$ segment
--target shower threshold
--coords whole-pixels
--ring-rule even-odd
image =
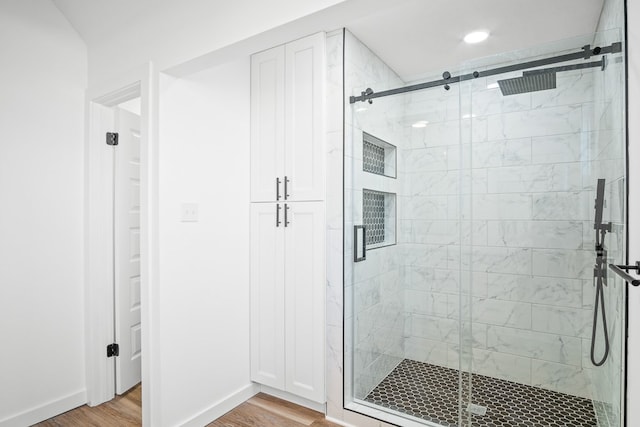
[[[464,426],[470,416],[473,427],[507,427],[518,426],[541,427],[598,427],[592,401],[588,399],[481,375],[472,374],[472,405],[465,405]],[[459,395],[459,371],[457,370],[412,360],[405,359],[364,398],[365,402],[446,427],[458,427]],[[463,380],[463,399],[468,390],[468,373],[464,372],[462,376]],[[484,415],[476,414],[483,412],[477,408],[487,408]]]

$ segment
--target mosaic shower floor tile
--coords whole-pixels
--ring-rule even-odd
[[[365,401],[403,413],[448,427],[458,427],[458,403],[461,397],[463,402],[468,402],[468,394],[471,389],[473,407],[468,409],[465,403],[463,425],[477,427],[597,427],[592,400],[477,374],[473,374],[471,384],[467,373],[462,374],[463,386],[461,391],[458,386],[460,372],[457,370],[405,359],[375,388],[365,397]],[[485,415],[479,415],[486,409]]]

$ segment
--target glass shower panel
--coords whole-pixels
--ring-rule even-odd
[[[591,121],[593,165],[591,174],[606,180],[603,211],[603,224],[610,224],[610,232],[604,236],[603,246],[606,251],[606,263],[626,264],[626,243],[625,216],[626,208],[625,139],[625,73],[624,56],[609,59],[605,69],[595,74],[593,87],[594,99],[593,109],[590,113]],[[594,359],[598,364],[603,358],[608,340],[609,352],[601,366],[591,366],[591,393],[598,422],[600,427],[618,427],[623,425],[625,396],[624,392],[625,328],[626,283],[614,274],[608,274],[600,298],[604,300],[604,304],[599,304],[598,321],[594,345]],[[610,31],[596,34],[595,43],[602,45],[607,45],[623,39],[620,31]],[[606,317],[608,337],[604,337],[602,319],[603,309]],[[589,301],[596,302],[594,295],[586,295]],[[594,229],[589,244],[594,244]],[[591,287],[592,292],[598,288]],[[595,309],[595,305],[589,307]]]
[[[401,163],[397,149],[405,143],[399,120],[403,112],[403,100],[392,99],[374,103],[350,106],[345,113],[345,299],[345,342],[347,346],[345,357],[345,405],[375,406],[371,401],[372,390],[403,360],[404,342],[404,296],[402,288],[397,223],[399,196],[402,192]],[[399,83],[383,63],[347,32],[345,43],[345,87],[361,92],[363,84],[385,87]]]
[[[461,364],[465,359],[461,323],[460,230],[462,170],[460,166],[459,89],[446,90],[438,89],[376,99],[371,103],[350,104],[345,112],[345,282],[345,407],[400,425],[460,425]],[[358,94],[370,87],[378,91],[407,85],[377,57],[347,31],[345,43],[345,87],[348,94]]]
[[[603,47],[622,40],[617,30],[490,58],[463,66],[467,72],[480,71],[481,77],[461,83],[461,92],[465,92],[469,130],[461,123],[462,147],[468,147],[470,186],[469,224],[472,230],[462,244],[462,272],[471,276],[471,293],[466,307],[472,339],[469,414],[463,425],[487,425],[498,420],[509,425],[569,425],[579,419],[579,425],[619,427],[623,401],[624,285],[605,270],[609,262],[624,262],[624,224],[625,164],[623,54],[609,53],[596,67],[564,67],[601,60],[601,56],[524,70],[538,72],[535,80],[521,70],[482,78],[482,71],[577,51],[586,45]],[[598,181],[604,179],[603,224],[607,230],[603,242],[601,293],[597,281],[594,201]],[[596,295],[605,301],[598,309],[594,341],[592,336]],[[607,338],[610,352],[600,367],[593,363],[591,355],[598,364],[604,357]],[[604,333],[602,305],[606,314],[608,338]]]
[[[404,144],[404,137],[400,125],[396,122],[395,111],[402,113],[401,105],[395,100],[383,100],[363,111],[355,113],[351,142],[347,146],[349,155],[346,159],[350,164],[345,168],[350,184],[345,190],[346,208],[350,215],[347,224],[350,243],[351,255],[344,262],[352,267],[350,285],[346,290],[352,301],[352,312],[347,314],[353,321],[352,349],[353,353],[353,397],[359,400],[368,401],[372,391],[404,358],[404,299],[399,238],[397,227],[397,217],[402,211],[399,201],[403,191],[403,178],[388,177],[384,172],[389,170],[390,157],[396,156],[398,148]],[[387,117],[382,119],[381,114]]]
[[[474,247],[484,243],[484,237],[486,230],[483,223],[474,220],[472,216],[472,195],[475,188],[484,185],[485,178],[472,168],[472,145],[470,141],[476,139],[475,134],[476,130],[471,100],[472,86],[462,84],[457,87],[460,93],[460,108],[459,121],[460,143],[459,147],[460,193],[458,197],[460,208],[457,219],[460,229],[459,252],[460,262],[459,315],[461,332],[459,345],[461,380],[461,386],[459,411],[460,417],[459,426],[471,425],[474,416],[485,416],[487,408],[473,400],[473,349],[485,345],[486,331],[473,322],[472,307],[475,298],[481,298],[485,296],[484,292],[486,280],[483,272],[475,271],[472,267]],[[468,74],[467,70],[461,69],[460,74]]]

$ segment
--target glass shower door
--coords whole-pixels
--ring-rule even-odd
[[[588,60],[601,62],[595,67],[570,67],[588,62],[582,59],[561,64],[565,68],[550,65],[462,82],[470,130],[463,133],[463,147],[468,147],[471,180],[469,218],[471,229],[468,262],[462,269],[471,271],[473,293],[468,305],[472,334],[470,414],[464,425],[480,426],[492,422],[507,425],[584,425],[620,427],[623,401],[624,333],[624,284],[606,271],[607,263],[624,261],[624,94],[622,54],[611,54]],[[621,40],[619,32],[615,31],[464,64],[469,73],[574,52],[585,45],[606,46]],[[597,288],[595,203],[598,180],[604,180],[603,222],[608,230],[603,241],[603,286]],[[536,81],[526,76],[535,69]],[[604,335],[603,311],[607,322]]]
[[[345,115],[345,334],[345,396],[347,408],[402,426],[446,426],[461,425],[462,381],[470,378],[461,374],[460,366],[468,365],[470,350],[462,325],[469,329],[470,322],[461,322],[461,316],[468,312],[462,308],[460,287],[471,278],[461,275],[460,217],[463,209],[460,188],[464,179],[460,158],[460,98],[458,89],[454,87],[448,92],[441,88],[376,99],[372,102],[348,105]],[[348,93],[357,94],[372,86],[378,91],[407,85],[348,32],[345,47],[345,87]]]
[[[401,181],[397,176],[398,145],[402,145],[402,136],[394,126],[381,126],[378,114],[393,114],[393,105],[387,109],[384,101],[372,106],[363,116],[361,112],[354,114],[354,126],[352,138],[346,145],[349,154],[346,158],[345,173],[350,184],[345,189],[345,202],[349,216],[345,222],[345,235],[347,240],[345,266],[351,279],[345,286],[346,300],[352,302],[351,311],[345,312],[346,322],[352,326],[351,344],[352,390],[353,398],[363,402],[374,401],[372,391],[403,359],[404,315],[403,308],[404,302],[400,248],[398,242],[397,217]]]
[[[613,31],[467,63],[452,75],[479,75],[469,80],[347,105],[345,117],[345,408],[402,426],[568,425],[621,427],[624,400],[624,283],[610,274],[594,276],[595,266],[623,262],[625,255],[624,65],[619,51],[598,54],[597,46],[611,46],[621,40],[619,32]],[[401,81],[383,62],[347,32],[345,42],[345,91],[357,95],[373,86],[377,92],[414,83]],[[527,69],[482,76],[483,71],[574,52],[586,45],[594,57],[585,62],[581,54],[572,62],[531,66]],[[597,222],[594,207],[599,181],[602,185],[602,220]],[[440,80],[440,74],[419,81]]]

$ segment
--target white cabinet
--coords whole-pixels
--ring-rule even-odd
[[[251,63],[251,202],[296,201],[316,201],[324,199],[324,122],[325,40],[324,33],[319,33],[252,55]]]
[[[320,403],[325,402],[325,253],[325,232],[326,228],[324,208],[325,163],[324,94],[325,71],[324,34],[320,33],[253,55],[251,59],[251,202],[251,220],[251,377],[253,381]]]
[[[280,46],[251,56],[251,201],[277,201],[276,193],[283,190],[281,181],[284,177],[284,88],[285,46]]]
[[[250,215],[250,256],[251,310],[251,380],[282,390],[285,386],[284,373],[285,349],[284,298],[284,232],[281,222],[276,226],[276,219],[282,208],[281,204],[267,203],[252,203]]]
[[[325,268],[325,223],[324,202],[299,202],[286,204],[288,224],[285,229],[285,281],[285,390],[313,401],[324,402],[325,308],[326,279]]]
[[[324,370],[325,338],[325,216],[323,202],[290,202],[284,203],[251,203],[251,377],[253,381],[294,394],[319,403],[325,402]]]

